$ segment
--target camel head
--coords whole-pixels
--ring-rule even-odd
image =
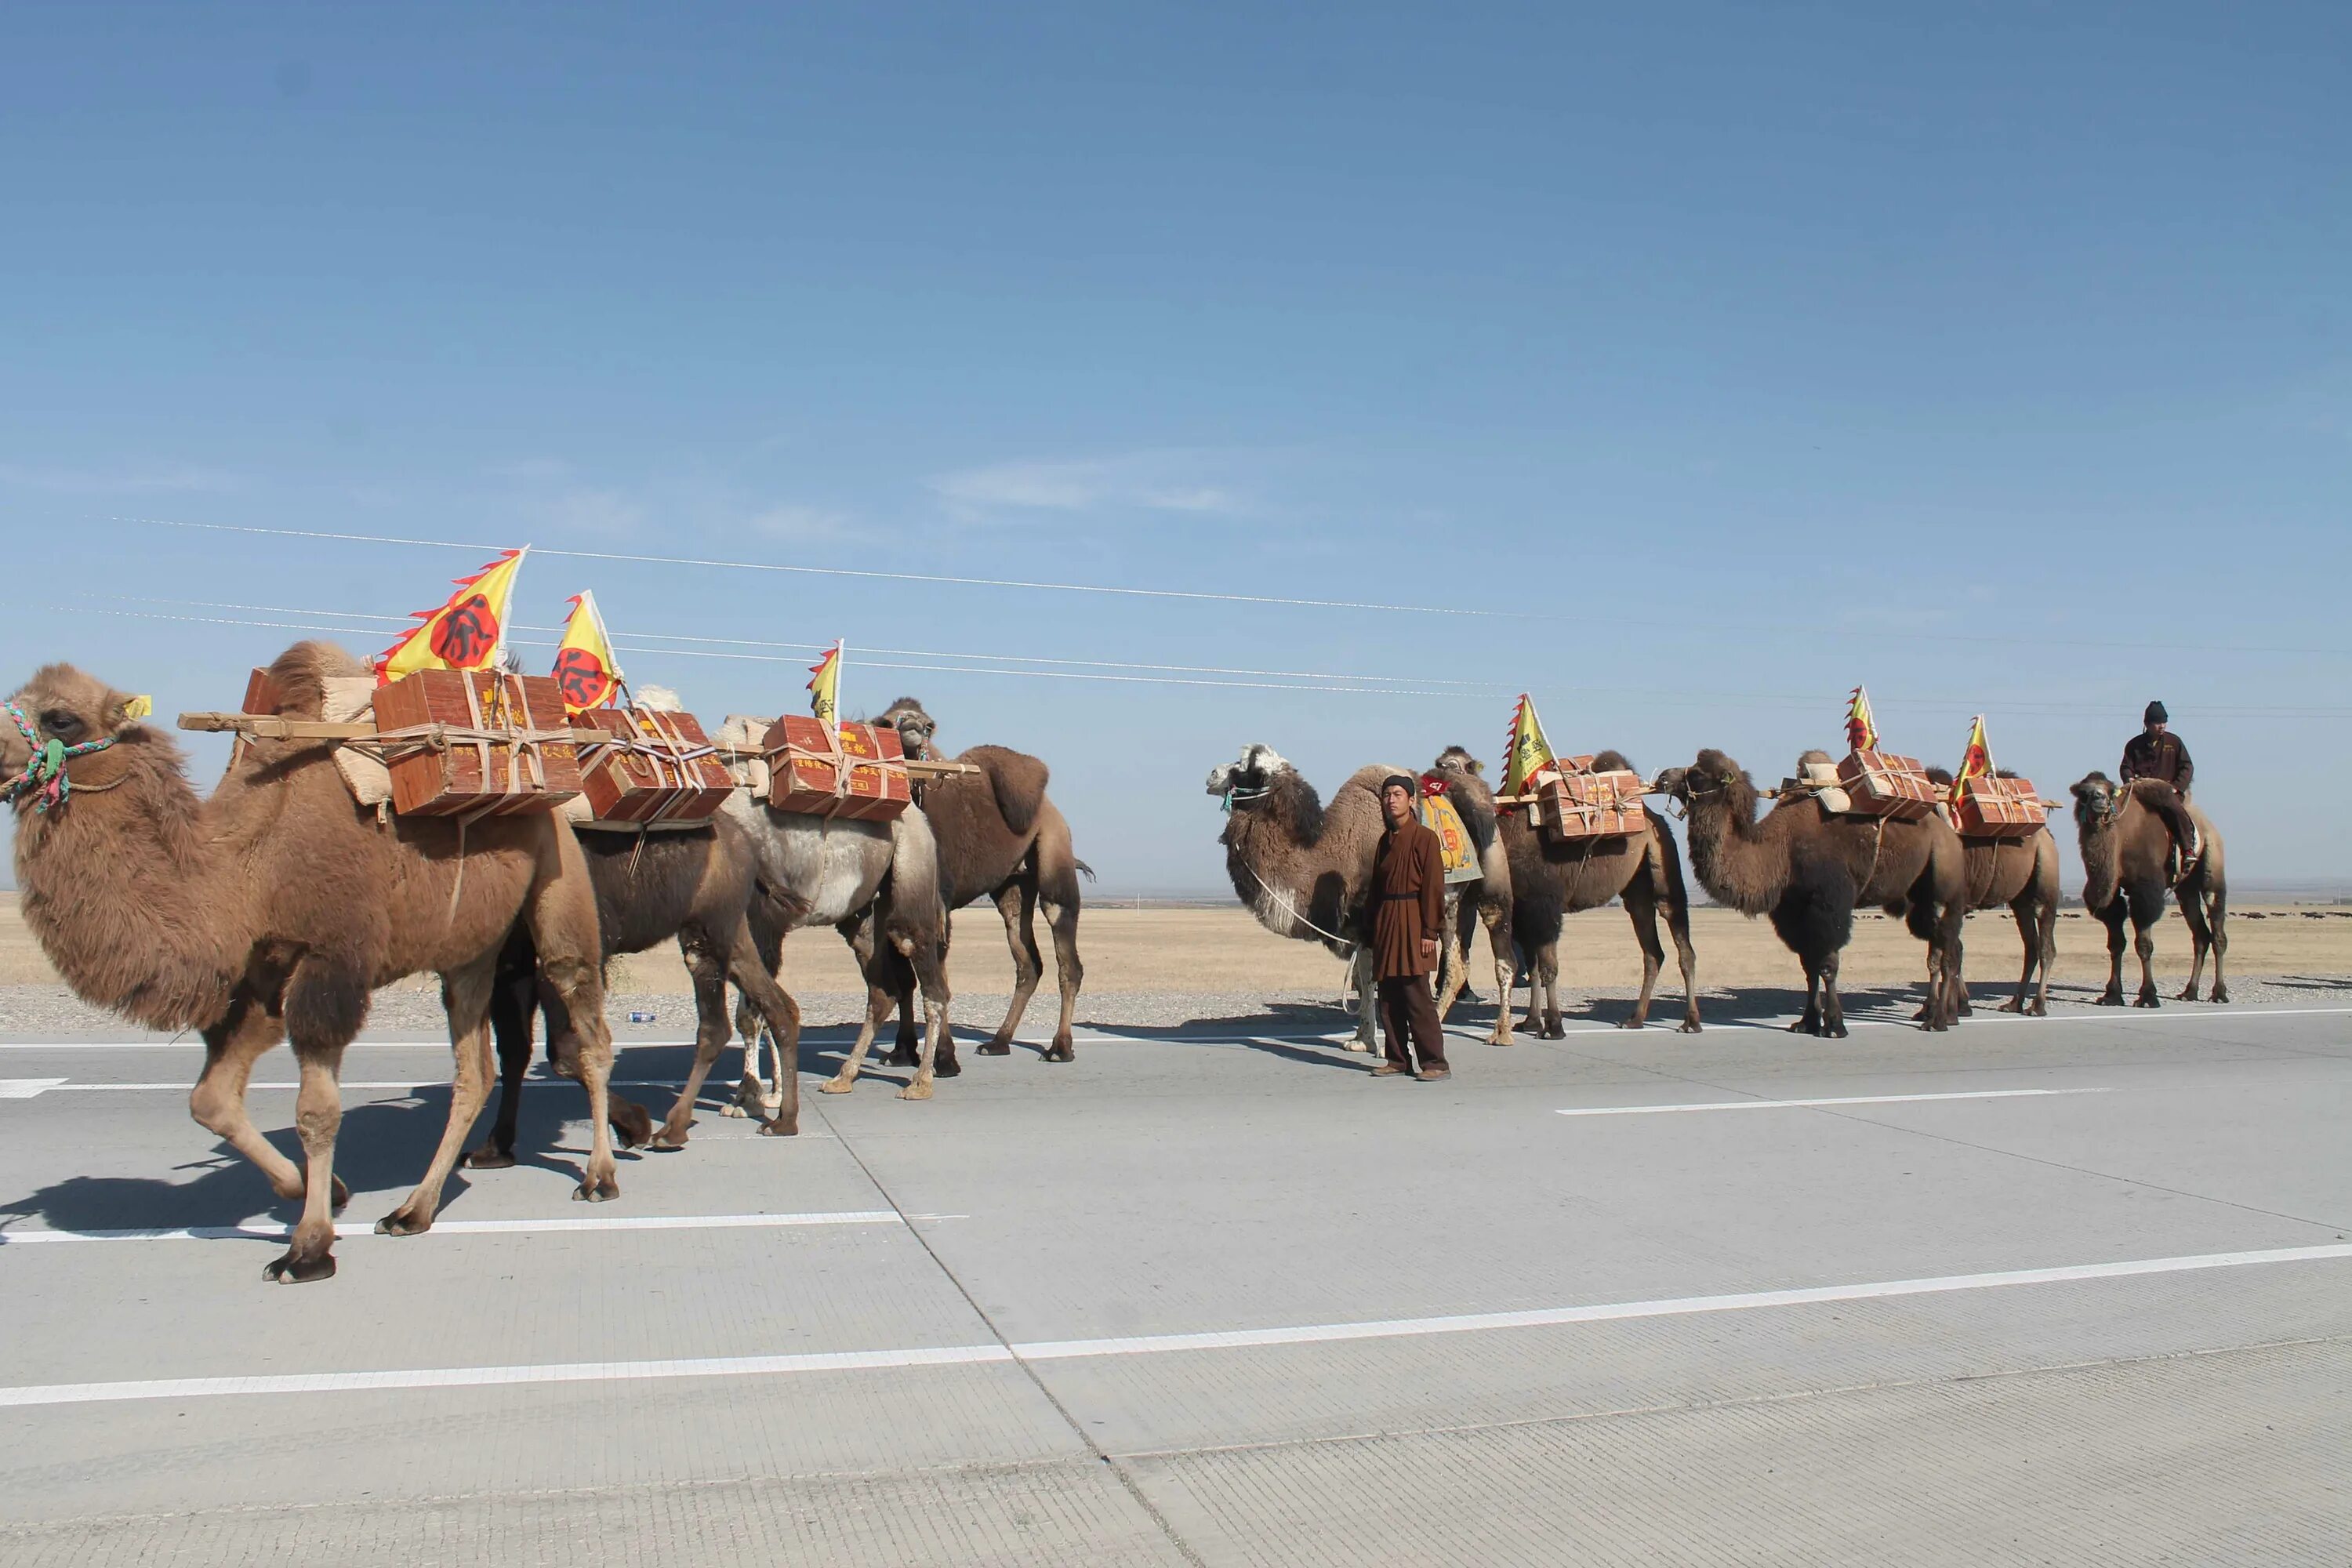
[[[2110,780],[2102,772],[2094,772],[2071,786],[2071,793],[2076,804],[2077,820],[2083,832],[2087,835],[2112,828],[2131,795],[2127,788]]]
[[[876,723],[895,728],[898,732],[907,757],[922,760],[938,760],[939,754],[935,748],[936,722],[915,698],[903,697],[897,700],[876,719]]]
[[[1213,796],[1230,797],[1236,809],[1244,808],[1263,796],[1276,774],[1295,771],[1290,764],[1269,746],[1254,742],[1244,747],[1237,760],[1212,770],[1207,777],[1206,793]]]
[[[1440,772],[1450,771],[1467,773],[1475,777],[1483,776],[1483,763],[1472,755],[1466,748],[1459,745],[1452,745],[1439,753],[1433,765],[1433,771]]]
[[[139,729],[146,710],[144,700],[116,690],[68,664],[52,664],[42,668],[8,700],[36,733],[28,739],[15,716],[0,716],[0,772],[11,777],[24,773],[37,746],[54,739],[68,749],[111,740]]]
[[[1700,750],[1693,764],[1685,768],[1668,768],[1655,781],[1656,791],[1687,807],[1695,801],[1719,795],[1738,784],[1748,784],[1746,773],[1736,761],[1722,752],[1711,748]]]

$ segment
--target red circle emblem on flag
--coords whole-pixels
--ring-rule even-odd
[[[577,710],[593,707],[602,701],[611,688],[611,676],[601,659],[593,650],[572,646],[560,650],[553,671],[562,696],[568,706]]]
[[[498,617],[486,596],[476,592],[448,609],[437,621],[428,641],[433,653],[446,664],[458,668],[478,667],[498,642],[500,628]]]

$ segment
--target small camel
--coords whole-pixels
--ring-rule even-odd
[[[2046,1016],[2047,994],[2055,953],[2055,932],[2061,886],[2061,865],[2056,842],[2046,825],[2027,837],[2000,839],[1964,837],[1967,908],[1970,912],[2005,907],[2012,913],[2023,947],[2023,965],[2015,994],[1997,1011]],[[1972,1013],[1965,978],[1959,978],[1956,1010],[1962,1018]],[[1932,783],[1948,787],[1953,782],[1948,770],[1930,766],[1926,773]],[[1998,775],[2011,779],[2019,775],[2003,768]]]
[[[1644,959],[1639,1000],[1621,1028],[1644,1027],[1664,955],[1655,921],[1662,911],[1677,951],[1686,1005],[1678,1032],[1701,1031],[1688,901],[1679,850],[1661,821],[1651,816],[1642,833],[1570,844],[1534,829],[1521,810],[1498,814],[1479,761],[1457,745],[1441,753],[1434,765],[1475,837],[1479,824],[1494,824],[1508,859],[1511,939],[1527,956],[1531,984],[1525,1028],[1543,1038],[1564,1038],[1558,984],[1559,948],[1565,915],[1622,899]],[[1632,770],[1621,752],[1596,753],[1591,765],[1596,771]],[[1500,973],[1501,1013],[1508,1015],[1510,971]]]
[[[599,1202],[618,1195],[606,1111],[612,1043],[604,1023],[595,907],[580,848],[569,828],[552,813],[488,817],[462,829],[449,818],[394,817],[383,825],[346,789],[325,742],[242,740],[221,784],[201,803],[184,774],[182,753],[162,731],[131,719],[125,695],[67,665],[48,665],[17,693],[0,733],[0,767],[24,772],[34,749],[50,741],[89,751],[65,764],[72,793],[50,809],[27,811],[21,793],[15,855],[24,919],[77,994],[153,1029],[200,1029],[207,1060],[189,1100],[193,1117],[260,1168],[279,1197],[304,1205],[287,1252],[266,1266],[267,1278],[287,1283],[322,1279],[335,1272],[333,1212],[349,1195],[331,1172],[341,1112],[338,1076],[343,1050],[365,1023],[373,990],[414,973],[438,973],[454,1046],[455,1073],[448,1122],[423,1182],[376,1229],[403,1236],[426,1230],[491,1081],[488,1009],[499,952],[519,919],[532,931],[542,972],[579,1021],[578,1073],[587,1094],[593,1144],[576,1197]],[[254,1060],[289,1037],[301,1071],[296,1115],[307,1168],[296,1168],[252,1126],[244,1101]],[[279,657],[268,671],[283,717],[318,719],[327,679],[365,676],[367,667],[332,645],[300,642]]]
[[[2161,919],[2171,866],[2198,847],[2198,858],[2173,888],[2193,942],[2192,971],[2177,1000],[2196,1001],[2207,954],[2213,959],[2212,1003],[2229,1001],[2222,968],[2226,949],[2226,876],[2222,839],[2204,813],[2159,781],[2143,780],[2119,785],[2095,771],[2071,787],[2076,805],[2078,844],[2085,869],[2084,905],[2106,927],[2111,974],[2098,1005],[2123,1005],[2122,961],[2125,921],[2130,919],[2143,980],[2134,1005],[2151,1008],[2161,1005],[2151,971],[2155,944],[2150,929]]]
[[[1965,900],[1965,856],[1956,832],[1937,816],[1908,823],[1830,813],[1816,798],[1783,798],[1759,822],[1757,790],[1738,763],[1719,750],[1705,749],[1689,767],[1669,769],[1656,780],[1656,789],[1685,808],[1692,868],[1711,897],[1750,916],[1768,914],[1781,942],[1799,956],[1807,979],[1807,1008],[1790,1030],[1836,1037],[1847,1035],[1836,984],[1840,956],[1850,937],[1856,905],[1868,903],[1905,916],[1911,932],[1928,944],[1927,999],[1922,1027],[1934,1032],[1950,1027],[1956,1017]],[[1807,752],[1802,763],[1828,760],[1825,753]]]

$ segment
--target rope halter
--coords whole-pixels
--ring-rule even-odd
[[[33,750],[24,771],[0,783],[0,801],[16,805],[21,812],[26,797],[33,798],[35,812],[46,814],[54,806],[62,809],[72,793],[72,783],[64,764],[72,758],[111,748],[117,737],[111,734],[69,747],[54,737],[44,740],[24,711],[11,700],[0,704]]]

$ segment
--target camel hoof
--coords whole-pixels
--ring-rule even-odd
[[[688,1131],[684,1128],[674,1131],[665,1125],[646,1145],[652,1152],[670,1152],[684,1150],[688,1141]],[[688,1127],[693,1125],[689,1121]]]
[[[411,1236],[423,1234],[431,1228],[432,1220],[430,1216],[420,1217],[411,1215],[405,1207],[396,1210],[378,1220],[373,1227],[375,1234],[385,1236]]]
[[[1371,1054],[1374,1050],[1373,1044],[1359,1039],[1353,1039],[1347,1043],[1345,1048],[1351,1053]]]
[[[901,1047],[893,1049],[889,1054],[880,1058],[883,1065],[912,1068],[920,1066],[919,1048],[908,1047]]]
[[[511,1149],[502,1149],[491,1144],[486,1144],[466,1154],[464,1164],[470,1169],[501,1169],[513,1167],[518,1162]]]
[[[2046,1005],[2038,1001],[2024,1010],[2027,1016],[2036,1017],[2044,1017],[2048,1016]]]
[[[302,1258],[290,1251],[265,1266],[265,1279],[271,1282],[288,1284],[314,1282],[332,1278],[336,1271],[336,1260],[330,1251],[309,1258]]]
[[[1635,1017],[1621,1021],[1615,1027],[1626,1030],[1639,1030],[1644,1028],[1646,1025],[1646,1019]]]
[[[574,1190],[573,1200],[593,1203],[608,1202],[619,1196],[619,1187],[616,1178],[608,1174],[600,1181],[584,1181]]]
[[[954,1060],[944,1058],[935,1061],[934,1073],[935,1078],[953,1078],[961,1076],[961,1069],[960,1064]]]
[[[1009,1041],[992,1039],[976,1047],[976,1053],[982,1056],[998,1057],[1010,1056],[1012,1047]]]
[[[2174,1001],[2194,1002],[2199,1000],[2198,994],[2193,984],[2175,995]]]
[[[761,1128],[761,1136],[782,1137],[793,1137],[797,1135],[797,1119],[788,1122],[779,1118],[763,1121]]]
[[[854,1090],[855,1079],[844,1076],[836,1076],[817,1085],[819,1092],[828,1094],[847,1094]]]
[[[725,1117],[741,1119],[751,1114],[739,1103],[730,1101],[720,1107],[720,1114]]]
[[[2005,1014],[2014,1014],[2021,1013],[2026,1011],[2015,999],[1999,1005],[1996,1011]]]
[[[908,1084],[899,1091],[898,1098],[905,1100],[928,1100],[933,1098],[933,1088],[929,1082],[919,1079]]]
[[[1686,1020],[1677,1026],[1677,1033],[1695,1034],[1703,1032],[1703,1025],[1696,1017]]]
[[[1057,1040],[1042,1054],[1041,1061],[1055,1063],[1070,1063],[1075,1061],[1075,1051],[1073,1044],[1067,1040]]]
[[[2102,994],[2093,1005],[2102,1006],[2123,1006],[2124,1003],[2120,993]]]
[[[2154,1009],[2160,1008],[2162,1003],[2159,997],[2152,994],[2140,995],[2135,1002],[2134,1005],[2140,1008]]]
[[[2225,988],[2217,985],[2212,991],[2210,997],[2210,1001],[2214,1004],[2226,1004],[2230,1001]]]
[[[644,1107],[631,1103],[611,1105],[608,1110],[608,1122],[624,1148],[637,1148],[646,1143],[653,1135],[655,1123]]]

